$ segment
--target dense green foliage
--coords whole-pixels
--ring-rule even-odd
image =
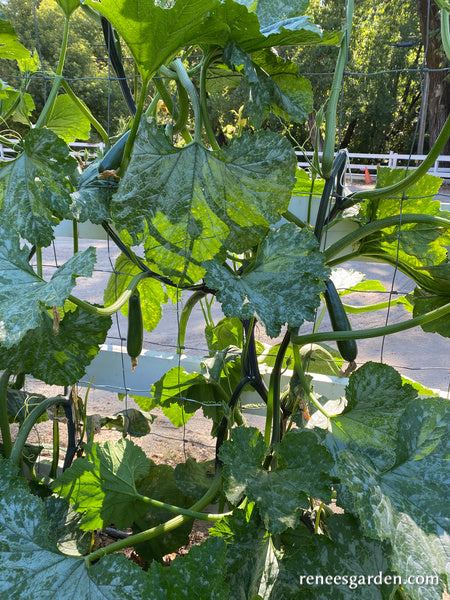
[[[129,115],[118,84],[111,76],[100,24],[79,9],[72,16],[64,70],[66,78],[74,91],[86,104],[98,119],[115,134]],[[13,25],[21,43],[31,51],[36,51],[37,60],[42,59],[42,71],[50,73],[55,69],[58,59],[64,25],[64,18],[56,0],[42,0],[36,3],[32,0],[8,0],[2,7],[6,17]],[[28,89],[34,99],[37,115],[41,111],[50,87],[50,81],[43,78],[43,73],[39,70],[34,73]],[[3,62],[0,77],[15,87],[19,87],[20,78],[24,75],[14,65]],[[93,141],[100,141],[88,128],[87,135],[75,135],[77,139],[86,140],[93,134]]]
[[[0,466],[0,596],[20,600],[48,598],[110,599],[288,600],[301,598],[403,600],[440,600],[447,581],[448,500],[448,402],[407,382],[387,364],[365,363],[350,376],[344,398],[337,403],[315,393],[306,369],[314,356],[331,362],[322,371],[334,374],[345,358],[320,342],[382,336],[420,325],[448,338],[450,334],[449,216],[434,198],[441,180],[425,173],[450,136],[450,117],[424,163],[412,173],[380,169],[376,189],[350,194],[344,189],[345,152],[334,153],[336,115],[352,21],[353,1],[349,1],[344,29],[325,31],[306,15],[307,0],[85,0],[83,8],[102,15],[126,44],[140,79],[127,132],[106,155],[87,166],[75,162],[66,143],[90,125],[105,139],[105,129],[73,91],[65,62],[70,21],[82,10],[80,0],[56,0],[63,19],[62,50],[50,78],[51,88],[38,117],[31,114],[32,98],[25,86],[3,88],[2,118],[21,117],[26,126],[18,141],[6,133],[2,139],[14,156],[0,165],[0,428],[2,439]],[[134,397],[141,411],[124,411],[98,421],[89,416],[74,387],[106,338],[113,314],[121,310],[133,320],[137,292],[140,298],[138,328],[140,349],[142,327],[150,331],[159,323],[163,303],[188,295],[179,319],[177,346],[181,353],[193,306],[202,302],[209,353],[197,374],[175,366],[151,386],[151,398]],[[379,289],[380,285],[333,267],[358,257],[392,264],[416,282],[415,293],[401,299],[414,317],[374,329],[352,331],[342,319],[331,319],[335,331],[304,333],[303,323],[315,321],[330,277],[337,289]],[[270,114],[289,121],[305,121],[314,103],[312,88],[292,59],[279,57],[276,48],[309,48],[339,46],[331,91],[324,115],[324,153],[321,161],[316,153],[309,172],[298,170],[293,147],[284,136],[263,126]],[[146,413],[156,406],[179,428],[200,408],[209,420],[216,440],[216,461],[182,463],[173,468],[154,464],[126,434],[146,435],[153,417]],[[100,306],[75,296],[76,278],[94,276],[95,248],[78,251],[76,227],[85,220],[101,225],[121,252]],[[54,459],[48,478],[36,474],[33,466],[41,449],[25,445],[32,427],[55,405],[64,413],[69,441],[62,474],[58,472],[58,428],[54,422]],[[244,115],[225,148],[215,138],[208,94],[237,80],[245,92]],[[63,218],[74,221],[74,254],[44,279],[41,249],[51,245],[55,227]],[[0,19],[0,54],[26,74],[32,73],[30,56],[7,21]],[[239,402],[242,391],[252,388],[266,405],[265,431],[244,425]],[[161,558],[184,545],[195,518],[212,522],[209,539],[166,568]],[[24,374],[66,387],[64,395],[48,398],[21,391]],[[105,547],[92,548],[92,533],[111,525],[134,532]],[[123,440],[98,444],[94,439],[97,425],[121,429]],[[282,334],[284,339],[269,349],[254,340],[257,323],[273,338]],[[118,551],[133,546],[146,567],[141,569]],[[330,242],[335,223],[350,225],[350,233]],[[225,318],[215,324],[210,311],[212,301],[220,303]],[[281,374],[291,366],[287,388],[282,389]],[[16,438],[11,438],[10,421],[20,422]],[[261,376],[264,365],[271,367],[268,385]],[[329,575],[334,585],[320,585],[320,578]]]

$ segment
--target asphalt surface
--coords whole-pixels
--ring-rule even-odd
[[[450,388],[450,340],[437,334],[424,333],[420,327],[380,339],[361,340],[358,344],[358,365],[371,360],[381,362],[394,366],[405,376],[433,389],[439,389],[447,393]],[[97,264],[93,279],[79,278],[74,294],[95,303],[103,303],[103,292],[119,252],[113,243],[99,239],[80,239],[80,250],[93,245],[97,250]],[[378,279],[385,285],[387,292],[382,294],[354,294],[346,297],[346,301],[353,304],[373,303],[388,299],[390,290],[393,296],[414,291],[414,283],[407,277],[389,266],[379,263],[359,263],[341,265],[365,273],[368,279]],[[144,334],[144,348],[166,352],[175,352],[179,318],[184,298],[176,305],[168,304],[164,306],[162,319],[154,332]],[[352,327],[354,330],[394,323],[411,317],[402,306],[394,306],[390,310],[350,315]],[[206,343],[203,332],[204,322],[202,312],[199,308],[193,312],[189,325],[185,353],[194,356],[206,355]],[[55,270],[55,264],[61,264],[72,255],[72,239],[64,237],[57,237],[54,246],[44,250],[44,277],[50,277]],[[106,343],[120,345],[126,339],[126,319],[117,314]],[[450,209],[450,186],[446,186],[439,197],[444,209]],[[223,316],[217,303],[213,308],[213,316],[217,321]],[[258,335],[263,342],[272,342],[261,329]],[[331,330],[325,317],[320,331]],[[309,331],[306,324],[304,332]],[[357,184],[358,188],[366,186]]]

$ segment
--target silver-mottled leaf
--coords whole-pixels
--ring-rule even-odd
[[[0,596],[12,600],[42,600],[50,598],[61,600],[72,600],[75,592],[77,600],[132,600],[145,597],[144,591],[147,578],[141,569],[121,555],[109,556],[98,563],[88,567],[83,557],[66,556],[59,551],[55,537],[57,529],[47,516],[43,502],[37,497],[30,494],[24,480],[15,475],[8,461],[1,460],[0,466],[0,558],[2,566],[0,582]]]
[[[23,151],[15,160],[3,164],[0,170],[0,188],[3,198],[0,214],[0,223],[5,227],[11,227],[18,231],[20,235],[31,243],[44,247],[49,246],[53,238],[53,229],[67,214],[71,200],[70,195],[72,188],[67,177],[74,174],[77,166],[76,160],[69,155],[69,148],[54,132],[47,129],[32,129],[23,140]]]
[[[240,427],[232,430],[231,441],[224,443],[220,451],[220,457],[224,464],[224,490],[229,500],[235,504],[245,494],[249,500],[254,501],[267,529],[275,534],[296,526],[302,509],[308,507],[308,495],[330,501],[331,497],[331,479],[329,474],[334,464],[332,457],[321,443],[317,432],[301,431],[293,431],[286,435],[274,451],[278,467],[270,472],[262,467],[267,448],[261,434],[257,429]]]
[[[271,229],[261,245],[255,261],[248,270],[241,275],[236,275],[226,268],[214,261],[208,261],[204,264],[207,270],[205,277],[207,285],[217,290],[217,299],[221,302],[223,311],[226,315],[246,319],[255,317],[264,324],[268,335],[272,337],[278,336],[282,326],[286,323],[292,327],[300,327],[304,320],[313,321],[315,317],[315,309],[320,305],[320,294],[324,288],[323,280],[327,277],[329,271],[324,265],[322,253],[318,250],[316,238],[307,229],[299,230],[293,223],[287,223],[276,229]]]
[[[51,279],[47,282],[40,278],[33,270],[28,261],[29,249],[25,246],[21,249],[18,235],[12,231],[0,227],[0,234],[2,241],[0,249],[0,344],[8,348],[18,343],[24,336],[26,332],[41,325],[41,310],[45,307],[49,308],[62,306],[76,283],[76,278],[80,276],[88,277],[92,275],[96,259],[96,250],[92,247],[74,255],[55,272]]]

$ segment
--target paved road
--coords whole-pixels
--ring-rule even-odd
[[[389,336],[384,339],[362,340],[359,344],[358,364],[369,360],[382,361],[395,367],[404,375],[429,387],[446,391],[450,388],[450,340],[435,334],[427,334],[418,328],[409,331]],[[83,239],[80,243],[80,250],[91,245],[96,245],[98,257],[97,268],[94,280],[79,280],[76,290],[76,294],[93,302],[102,303],[102,294],[118,252],[114,245],[109,246],[107,241]],[[182,304],[176,306],[168,305],[164,308],[163,317],[156,330],[145,335],[145,347],[149,349],[171,352],[175,350],[179,316]],[[393,289],[401,293],[411,292],[414,288],[414,283],[402,274],[383,264],[361,263],[344,265],[366,273],[368,279],[380,279],[388,290]],[[186,353],[202,357],[206,352],[206,344],[203,333],[203,316],[199,309],[193,313],[186,342]],[[385,310],[361,315],[351,315],[351,321],[354,329],[378,326],[385,324],[387,314]],[[120,314],[116,319],[108,339],[108,343],[118,344],[126,335],[126,321]],[[72,251],[72,241],[65,237],[58,237],[55,244],[56,254],[60,264],[69,258]],[[390,312],[388,322],[392,323],[409,318],[409,314],[401,307],[393,307]],[[450,185],[442,190],[439,198],[445,208],[450,207]],[[369,298],[367,295],[357,299],[348,296],[352,303],[384,300],[386,296]],[[44,252],[44,262],[50,265],[55,265],[53,247]],[[215,306],[212,311],[217,321],[221,316],[220,306]],[[45,273],[51,277],[55,266],[50,266]],[[324,320],[321,330],[329,330],[329,324]],[[267,341],[262,330],[261,337]]]

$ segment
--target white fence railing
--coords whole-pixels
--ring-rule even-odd
[[[378,166],[386,166],[390,168],[402,168],[415,169],[428,155],[420,154],[413,155],[396,153],[392,151],[388,154],[356,153],[349,153],[349,170],[352,176],[358,177],[359,176],[364,177],[366,167],[371,174],[375,174]],[[450,155],[440,155],[428,172],[444,179],[450,180]],[[82,142],[76,142],[69,145],[74,154],[78,154],[87,150],[90,159],[94,159],[99,148],[103,153],[105,146],[103,143],[95,144],[90,144]],[[0,145],[0,161],[5,161],[13,159],[15,155],[15,151],[1,144]],[[305,168],[310,166],[304,155],[309,159],[313,156],[312,150],[304,153],[300,151],[296,151],[299,166]],[[13,143],[19,140],[11,140]]]
[[[378,166],[385,166],[391,168],[415,169],[428,156],[423,154],[412,154],[414,155],[396,153],[392,151],[388,154],[354,153],[349,153],[349,168],[351,175],[357,177],[359,176],[364,177],[366,167],[371,174],[375,174]],[[428,173],[446,179],[450,179],[450,155],[440,155],[437,159]],[[312,151],[303,152],[296,151],[299,166],[306,168],[310,165],[304,156],[310,158],[314,155]],[[319,153],[320,158],[323,155]]]

